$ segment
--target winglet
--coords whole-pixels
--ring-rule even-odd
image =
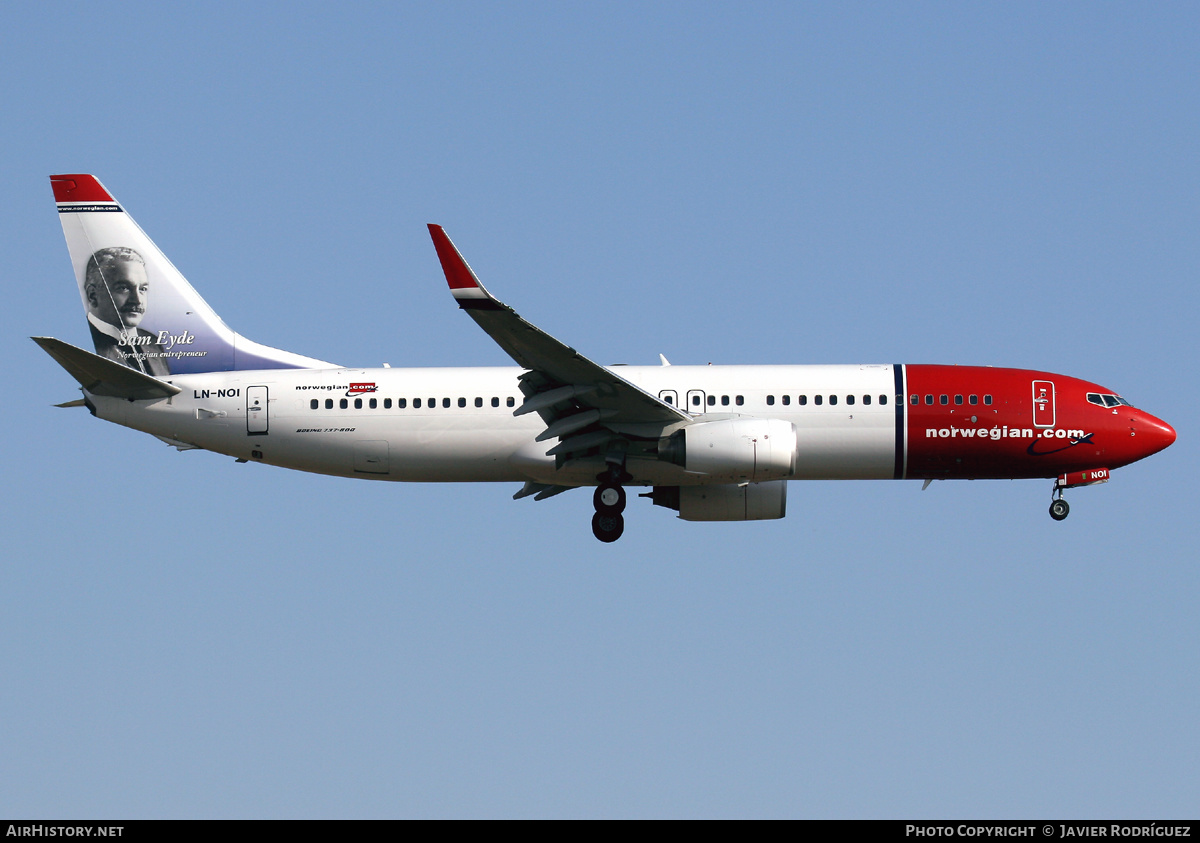
[[[461,309],[499,309],[503,306],[487,291],[448,237],[441,226],[434,224],[427,225],[450,289]]]

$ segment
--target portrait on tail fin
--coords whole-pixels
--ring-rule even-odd
[[[87,318],[97,354],[155,377],[163,377],[171,374],[166,351],[153,334],[139,327],[146,313],[150,286],[145,260],[137,251],[128,247],[110,247],[97,250],[89,258],[84,275],[84,297],[87,307]]]
[[[50,176],[56,205],[97,355],[156,378],[223,371],[295,368],[336,368],[334,364],[257,343],[231,330],[94,175],[68,174]]]

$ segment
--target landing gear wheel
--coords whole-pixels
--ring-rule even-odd
[[[620,538],[623,533],[624,521],[622,514],[605,514],[598,512],[592,518],[592,527],[595,537],[601,541],[607,543],[613,542]]]
[[[1064,499],[1057,499],[1051,502],[1049,509],[1049,515],[1056,521],[1062,521],[1068,516],[1070,507]]]
[[[620,515],[626,507],[626,494],[622,486],[607,483],[603,483],[596,488],[593,499],[595,509],[597,513],[608,515]]]

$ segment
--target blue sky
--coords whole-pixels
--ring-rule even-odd
[[[7,465],[0,589],[0,815],[36,817],[481,817],[486,816],[1163,817],[1195,814],[1200,758],[1195,441],[1200,13],[1193,4],[483,4],[98,4],[6,3],[0,147],[9,286],[24,305],[0,312],[2,354],[16,367],[1,430]],[[487,285],[527,318],[601,362],[694,363],[923,362],[1006,365],[1061,372],[1105,384],[1178,428],[1178,443],[1099,487],[1072,491],[1068,521],[1048,519],[1049,481],[792,484],[787,520],[756,524],[689,524],[636,500],[620,543],[604,547],[589,535],[590,495],[512,502],[510,486],[377,484],[297,474],[197,452],[177,453],[152,438],[50,405],[78,396],[71,379],[26,337],[45,334],[86,345],[87,334],[46,176],[94,172],[233,328],[264,343],[349,365],[506,365],[507,358],[451,302],[424,224],[442,223]]]

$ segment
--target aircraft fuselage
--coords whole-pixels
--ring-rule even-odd
[[[70,173],[50,178],[95,354],[48,336],[34,340],[78,381],[91,410],[100,417],[156,436],[182,449],[201,448],[251,461],[323,474],[381,480],[429,482],[523,481],[515,497],[544,498],[579,487],[593,487],[593,535],[607,543],[622,535],[627,486],[650,486],[650,501],[696,521],[768,520],[786,517],[787,480],[851,479],[1055,478],[1050,515],[1061,521],[1069,512],[1062,490],[1107,481],[1110,471],[1164,449],[1175,440],[1174,429],[1097,384],[1039,371],[934,365],[687,366],[601,366],[526,320],[488,291],[439,225],[428,227],[451,296],[518,366],[514,368],[354,369],[260,344],[231,330],[94,176]]]
[[[1166,447],[1175,436],[1167,424],[1129,405],[1096,403],[1093,396],[1113,396],[1113,391],[1069,376],[988,366],[884,365],[616,367],[624,379],[703,420],[741,416],[778,418],[795,424],[798,454],[795,472],[785,479],[864,479],[1047,478],[1090,469],[1120,467]],[[197,374],[167,379],[183,391],[167,400],[141,401],[90,396],[99,417],[174,441],[252,461],[330,475],[413,482],[495,481],[592,484],[604,457],[557,466],[547,443],[534,442],[544,426],[535,414],[513,417],[524,398],[517,388],[519,368],[385,368],[310,370],[284,369]],[[707,481],[671,463],[631,455],[627,468],[635,485],[691,485]]]

